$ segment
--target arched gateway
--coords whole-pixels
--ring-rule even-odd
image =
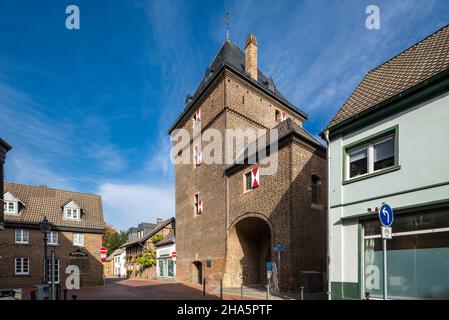
[[[266,284],[266,272],[265,268],[266,262],[271,261],[271,228],[267,221],[261,218],[254,216],[250,216],[239,220],[233,224],[229,230],[226,270],[224,278],[224,287],[237,287],[241,284],[245,285]]]

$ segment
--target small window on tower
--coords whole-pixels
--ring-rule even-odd
[[[194,198],[195,212],[196,217],[198,214],[198,207],[199,209],[198,204],[199,196],[198,192],[197,194],[195,194]]]
[[[312,175],[311,184],[311,190],[312,194],[311,196],[312,204],[318,204],[318,191],[319,177],[315,175]]]
[[[251,175],[251,171],[250,171],[245,174],[245,191],[248,191],[252,189],[252,182]]]
[[[277,109],[275,112],[275,120],[277,123],[281,122],[281,115],[279,111]]]

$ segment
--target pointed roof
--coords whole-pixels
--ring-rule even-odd
[[[1,138],[0,139],[0,146],[3,150],[4,148],[4,152],[7,152],[11,150],[12,148],[8,143]]]
[[[286,106],[292,111],[307,120],[307,115],[292,104],[282,95],[276,87],[272,78],[267,78],[258,68],[258,81],[254,80],[245,70],[245,64],[244,53],[239,47],[226,39],[210,66],[206,70],[205,74],[199,85],[192,96],[187,97],[184,111],[176,120],[169,130],[169,134],[174,129],[206,89],[212,81],[222,70],[226,68],[236,73],[243,78]]]
[[[447,25],[436,32],[368,73],[356,89],[330,122],[326,129],[331,129],[337,125],[350,120],[388,100],[411,89],[441,73],[448,70],[449,66],[449,25]]]

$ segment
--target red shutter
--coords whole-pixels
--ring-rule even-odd
[[[201,120],[201,108],[198,108],[195,112],[194,118],[196,122],[200,122]]]
[[[259,175],[259,167],[257,166],[251,170],[251,183],[252,189],[258,188],[260,184]]]
[[[198,158],[198,165],[201,165],[202,163],[202,151],[199,151]]]
[[[202,151],[200,151],[196,149],[195,150],[195,162],[196,166],[200,166],[202,163]]]
[[[287,118],[287,116],[285,112],[282,112],[281,115],[281,122],[286,120]]]
[[[203,212],[203,202],[202,200],[198,200],[198,215],[201,215]]]

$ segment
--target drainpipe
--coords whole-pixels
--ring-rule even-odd
[[[330,248],[331,238],[329,222],[330,208],[330,196],[331,192],[330,183],[330,147],[329,132],[327,129],[324,133],[324,138],[326,142],[327,146],[327,170],[326,174],[327,190],[327,212],[325,220],[326,222],[327,243],[326,264],[327,291],[328,300],[331,300],[331,292],[330,269],[329,267],[330,263]]]

